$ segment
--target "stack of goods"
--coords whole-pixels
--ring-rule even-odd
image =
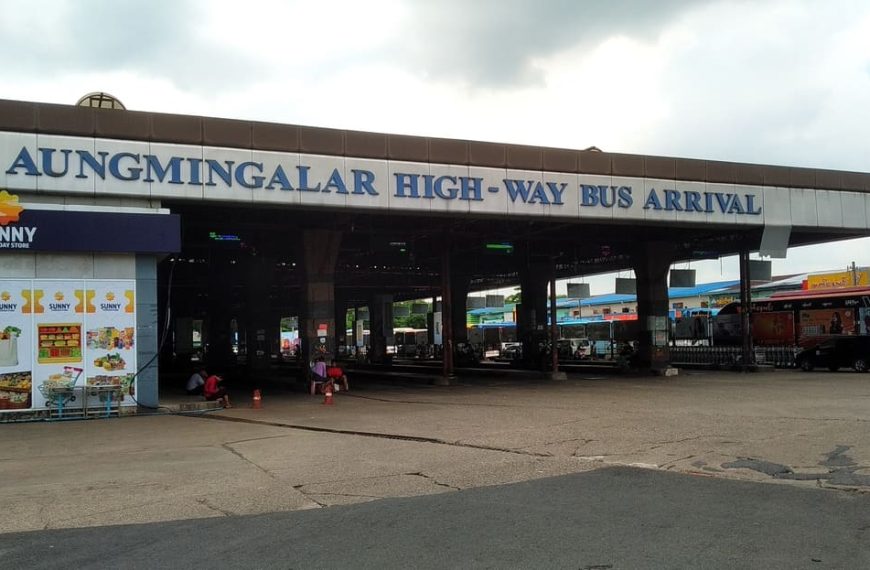
[[[87,378],[87,385],[96,387],[111,386],[120,388],[122,394],[127,395],[134,396],[133,381],[136,374],[129,373],[120,375],[98,375]]]
[[[39,343],[38,356],[38,362],[43,363],[80,362],[82,358],[81,339],[81,326],[77,324],[46,324],[38,326]]]
[[[32,379],[30,370],[25,372],[19,372],[0,374],[0,410],[7,409],[23,409],[31,407],[31,393]]]
[[[126,367],[126,363],[120,355],[119,353],[111,354],[111,353],[94,360],[94,366],[102,368],[107,371],[111,371],[122,370]]]
[[[122,329],[118,329],[113,327],[103,327],[87,331],[87,346],[91,349],[103,349],[107,350],[120,349],[132,349],[134,345],[134,327],[127,327]]]

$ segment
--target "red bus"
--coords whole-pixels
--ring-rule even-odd
[[[831,336],[848,335],[870,335],[870,287],[856,287],[833,290],[793,291],[775,293],[768,298],[751,301],[751,318],[753,341],[756,346],[812,346]],[[740,339],[740,303],[732,303],[723,307],[717,316],[714,331],[714,341],[719,344],[738,344]]]

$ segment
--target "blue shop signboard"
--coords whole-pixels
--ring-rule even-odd
[[[53,210],[29,210],[20,205],[16,196],[0,190],[0,250],[67,251],[120,253],[170,253],[180,251],[180,220],[178,215],[163,214]]]

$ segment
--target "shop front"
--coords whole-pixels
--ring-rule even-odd
[[[0,195],[0,257],[3,270],[0,279],[0,412],[57,412],[58,407],[69,416],[91,409],[97,412],[119,412],[123,407],[157,404],[157,375],[154,360],[158,347],[156,268],[159,255],[178,250],[180,238],[178,217],[159,210],[63,206],[21,202],[17,195],[2,191]]]

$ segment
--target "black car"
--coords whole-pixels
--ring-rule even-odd
[[[796,357],[796,365],[806,371],[810,371],[817,367],[824,367],[834,371],[842,367],[849,367],[859,372],[866,372],[870,363],[870,336],[844,336],[839,338],[829,339],[815,347],[803,350]]]

